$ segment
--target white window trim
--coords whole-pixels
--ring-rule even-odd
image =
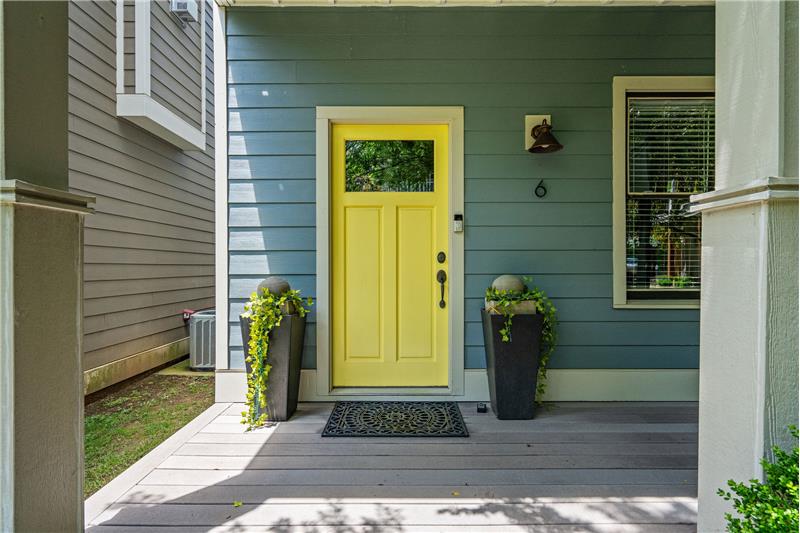
[[[136,0],[134,25],[135,29],[135,93],[126,95],[124,84],[124,0],[116,0],[116,110],[117,116],[127,119],[153,134],[184,150],[206,150],[206,124],[207,120],[206,85],[206,1],[200,0],[200,82],[201,128],[196,127],[152,98],[150,85],[151,75],[151,2],[147,0]]]
[[[367,398],[375,400],[408,399],[412,397],[450,396],[463,398],[471,391],[465,391],[464,344],[464,233],[448,229],[450,254],[449,263],[449,367],[448,387],[372,388],[356,388],[334,389],[331,382],[330,309],[330,135],[332,124],[382,123],[395,124],[447,124],[449,128],[450,161],[449,168],[449,215],[464,214],[464,107],[316,107],[316,298],[317,358],[315,399],[354,399]]]
[[[715,92],[714,76],[650,76],[646,77],[618,76],[613,78],[612,144],[613,160],[613,251],[612,255],[613,269],[613,308],[661,309],[699,309],[699,299],[683,300],[659,300],[630,302],[627,298],[625,229],[626,225],[626,169],[627,143],[626,96],[628,92]]]

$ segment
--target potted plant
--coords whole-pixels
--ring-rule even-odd
[[[242,413],[243,417],[242,423],[247,425],[249,429],[262,425],[268,421],[287,421],[296,410],[299,394],[300,374],[307,309],[304,304],[312,305],[310,297],[305,303],[301,298],[298,290],[291,290],[288,282],[280,278],[272,277],[264,280],[252,295],[240,319],[245,356],[248,389],[246,398],[247,410]]]
[[[556,344],[556,309],[543,291],[535,287],[530,288],[517,276],[499,276],[486,291],[485,307],[482,311],[482,318],[491,406],[498,419],[533,419],[535,412],[535,403],[545,391],[547,362]]]

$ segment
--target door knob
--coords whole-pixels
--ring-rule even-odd
[[[441,295],[439,303],[439,308],[445,308],[446,305],[444,297],[445,297],[445,281],[447,280],[447,276],[444,270],[439,270],[437,273],[436,278],[440,285],[441,291]]]

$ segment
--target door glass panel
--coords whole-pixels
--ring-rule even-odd
[[[434,140],[346,140],[345,145],[345,192],[434,192]]]

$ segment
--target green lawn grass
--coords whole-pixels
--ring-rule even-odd
[[[85,475],[84,492],[85,498],[95,492],[211,405],[214,399],[214,380],[208,376],[182,376],[153,374],[125,385],[86,406],[85,415]]]

